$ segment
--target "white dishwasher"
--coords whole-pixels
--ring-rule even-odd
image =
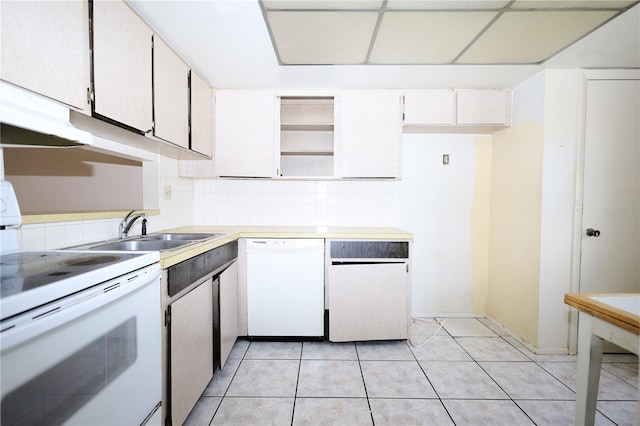
[[[247,239],[247,292],[248,336],[276,337],[280,336],[299,337],[324,336],[324,239]]]

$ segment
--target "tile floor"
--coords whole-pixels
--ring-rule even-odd
[[[313,342],[270,342],[238,340],[225,367],[217,372],[185,423],[189,425],[507,425],[574,425],[576,357],[567,355],[536,355],[499,330],[489,320],[472,318],[458,319],[445,319],[442,329],[434,318],[417,322],[412,331],[413,341],[418,344],[437,334],[421,348],[404,341],[343,343]],[[604,355],[598,398],[596,425],[638,425],[638,356],[624,355]]]

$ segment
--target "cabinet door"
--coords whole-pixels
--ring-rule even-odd
[[[173,424],[177,425],[182,424],[213,376],[213,303],[212,280],[209,279],[169,306],[170,312],[170,382],[171,414]]]
[[[213,149],[213,143],[212,126],[213,122],[212,99],[212,91],[205,81],[200,78],[193,70],[191,73],[191,149],[198,152],[211,157]]]
[[[339,136],[336,148],[336,161],[339,165],[337,169],[339,177],[369,177],[392,178],[400,176],[401,145],[402,131],[400,96],[397,94],[381,92],[366,92],[340,95],[337,105],[339,110],[337,130]]]
[[[252,177],[272,177],[276,175],[279,144],[276,138],[278,133],[276,123],[280,123],[276,105],[276,97],[271,93],[247,92],[216,92],[215,97],[214,156],[214,164],[217,176]]]
[[[510,123],[511,101],[511,92],[499,90],[465,90],[457,92],[457,124],[462,125],[507,125]]]
[[[233,262],[219,277],[219,285],[220,339],[220,363],[222,369],[238,337],[238,272],[237,262]]]
[[[35,2],[30,1],[14,2],[1,2],[0,27],[2,44],[0,73],[3,80],[61,102],[80,110],[90,110],[86,95],[90,84],[88,1],[75,1]]]
[[[404,96],[404,125],[454,125],[456,108],[455,105],[455,92],[451,90],[419,90],[407,92]]]
[[[351,264],[330,265],[329,270],[329,340],[333,342],[396,339],[404,339],[408,338],[409,314],[408,274],[405,263]]]
[[[93,29],[94,113],[125,125],[142,132],[148,132],[152,126],[152,30],[122,1],[94,1],[93,6]]]
[[[153,95],[154,135],[159,138],[185,148],[189,148],[189,130],[188,126],[189,110],[189,89],[188,84],[189,68],[173,50],[158,36],[154,34],[153,51]]]

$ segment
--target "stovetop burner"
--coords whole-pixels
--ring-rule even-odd
[[[108,263],[119,260],[119,257],[110,255],[112,256],[94,256],[87,259],[70,259],[62,263],[69,266],[91,266],[103,264]]]
[[[0,275],[0,299],[27,291],[65,279],[83,274],[92,270],[139,256],[135,253],[104,253],[59,251],[37,251],[33,252],[17,252],[0,255],[0,267],[3,271]]]

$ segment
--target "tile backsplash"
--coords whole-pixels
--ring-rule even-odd
[[[194,185],[194,223],[209,225],[291,226],[391,226],[394,220],[394,181],[337,181],[236,179],[238,180],[195,180]]]
[[[252,179],[239,180],[195,180],[179,178],[172,162],[166,160],[161,164],[160,195],[160,215],[148,217],[148,232],[190,225],[306,226],[393,226],[395,217],[394,202],[395,181],[284,181]],[[28,224],[21,227],[19,233],[23,250],[56,249],[105,240],[117,237],[120,218],[78,221]],[[172,195],[170,201],[163,198],[162,189],[163,185],[172,185]],[[139,220],[132,229],[131,234],[136,236],[140,231]]]

